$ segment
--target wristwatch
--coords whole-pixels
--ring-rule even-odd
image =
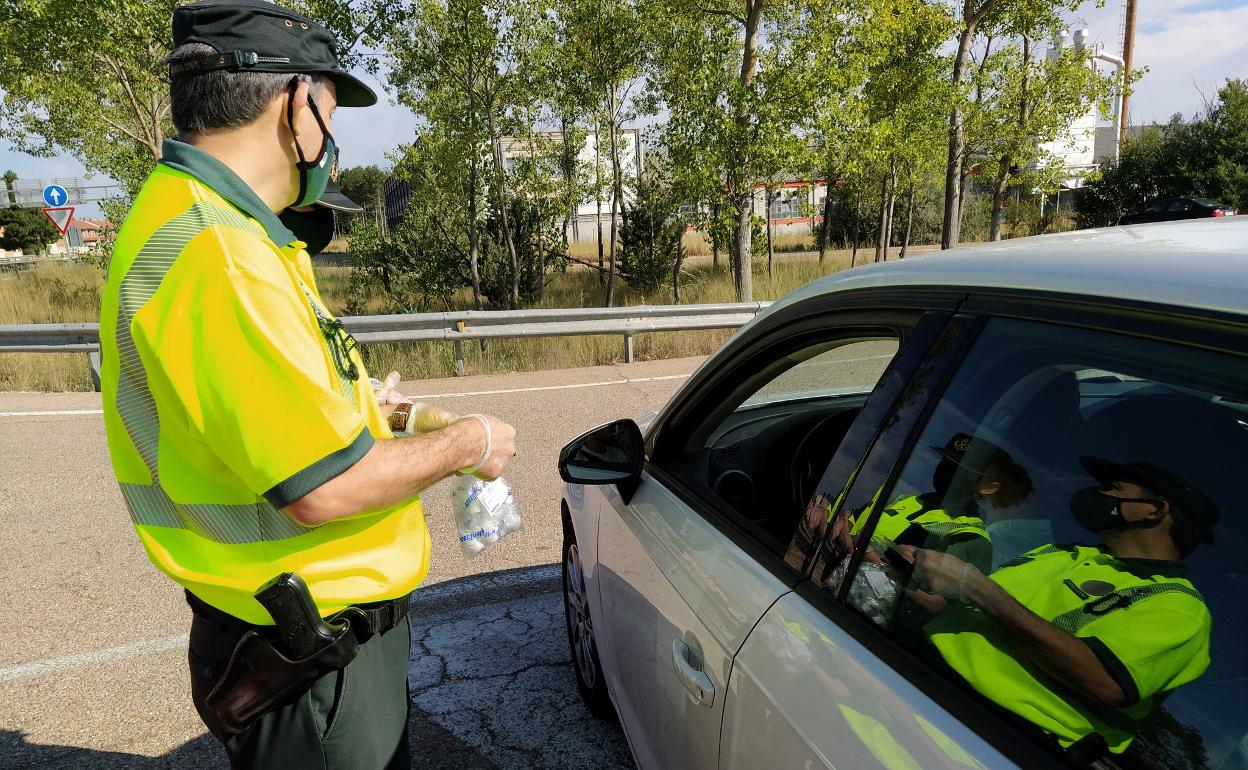
[[[389,426],[392,432],[396,433],[401,432],[407,432],[414,406],[412,402],[405,402],[397,405],[389,418]]]

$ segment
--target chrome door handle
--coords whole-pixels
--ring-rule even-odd
[[[715,687],[709,676],[703,671],[696,667],[690,659],[691,655],[691,648],[680,639],[674,639],[672,647],[672,653],[674,669],[684,688],[688,691],[695,702],[708,707],[714,705],[715,695]]]

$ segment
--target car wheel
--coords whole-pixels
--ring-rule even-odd
[[[578,547],[569,526],[565,535],[562,575],[566,622],[573,667],[579,692],[590,712],[597,718],[614,718],[614,711],[609,698],[597,650],[596,638],[590,613],[587,590]]]

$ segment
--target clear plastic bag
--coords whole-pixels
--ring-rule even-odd
[[[523,528],[523,522],[509,485],[501,478],[487,482],[470,475],[462,476],[452,492],[452,502],[458,530],[460,546],[465,558],[470,560],[482,551],[507,535]]]

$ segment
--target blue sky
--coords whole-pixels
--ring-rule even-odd
[[[1206,98],[1213,99],[1219,86],[1229,77],[1248,78],[1248,0],[1139,0],[1135,57],[1137,67],[1148,67],[1148,71],[1138,84],[1131,100],[1131,123],[1166,121],[1174,112],[1189,117],[1203,108]],[[382,103],[364,110],[341,109],[335,116],[335,137],[342,150],[342,164],[349,166],[373,164],[389,166],[384,154],[412,138],[416,121],[406,109],[390,103],[383,95]],[[0,170],[13,169],[22,179],[85,176],[84,168],[72,157],[34,158],[15,152],[0,138]],[[1093,42],[1103,42],[1108,51],[1118,53],[1122,0],[1107,0],[1102,9],[1089,2],[1069,19],[1071,30],[1087,26]],[[79,215],[98,216],[98,208],[90,204]]]

